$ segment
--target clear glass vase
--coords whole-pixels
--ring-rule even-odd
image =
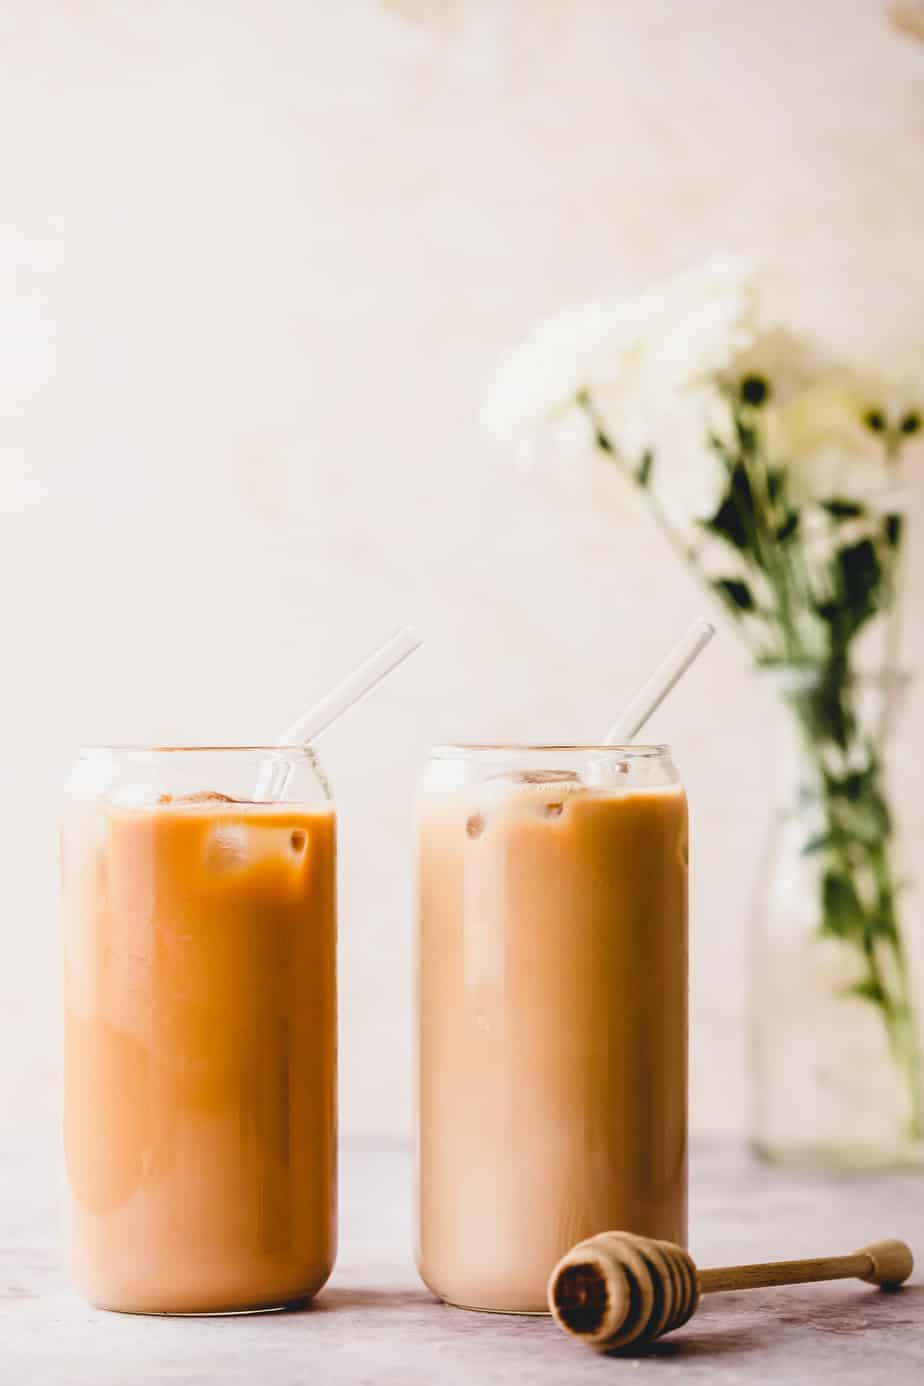
[[[834,1166],[881,1166],[922,1160],[922,1087],[919,1016],[909,951],[914,901],[889,782],[889,752],[897,711],[908,682],[906,677],[841,678],[809,665],[782,665],[767,671],[779,700],[782,735],[777,800],[756,893],[751,960],[752,1091],[751,1140],[757,1151],[767,1158],[794,1163]]]

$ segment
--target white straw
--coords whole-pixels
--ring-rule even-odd
[[[287,728],[277,740],[278,746],[303,746],[309,743],[370,691],[421,645],[422,641],[412,627],[406,625],[322,699]]]
[[[278,747],[305,747],[345,712],[357,703],[420,646],[422,641],[410,625],[401,629],[321,700],[304,713],[277,738]],[[283,792],[289,771],[288,764],[267,760],[261,767],[254,799],[259,800],[278,799]]]
[[[685,634],[611,727],[605,739],[605,744],[630,744],[653,713],[710,641],[715,633],[715,626],[700,617]]]

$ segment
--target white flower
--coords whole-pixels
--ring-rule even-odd
[[[488,433],[504,442],[518,441],[570,407],[587,384],[591,365],[612,332],[612,312],[603,303],[592,303],[566,310],[539,323],[527,339],[501,359],[481,413],[482,425]]]
[[[570,459],[585,456],[593,449],[596,439],[596,433],[592,419],[585,408],[575,402],[561,411],[554,425],[553,436],[556,448],[563,457]]]
[[[836,365],[813,339],[777,325],[757,333],[745,349],[737,354],[721,375],[722,383],[744,401],[769,410],[784,405],[821,376],[832,373]]]
[[[722,500],[729,481],[726,466],[711,445],[709,421],[715,412],[716,402],[714,392],[707,387],[689,390],[675,399],[673,408],[660,416],[645,438],[645,445],[627,455],[635,467],[647,451],[651,456],[648,485],[674,527],[681,530],[695,530],[696,522],[713,517]]]
[[[531,435],[570,410],[580,394],[589,393],[615,445],[635,454],[672,408],[677,395],[715,378],[751,342],[755,284],[754,265],[741,257],[721,256],[710,259],[700,268],[648,289],[631,300],[604,300],[569,309],[540,323],[526,340],[502,359],[482,410],[482,424],[491,435],[508,442]]]
[[[859,378],[856,385],[857,403],[861,409],[865,428],[877,434],[889,449],[899,448],[914,440],[920,441],[924,430],[924,358],[901,364],[893,375],[869,371]]]
[[[891,504],[899,484],[895,461],[898,449],[920,433],[924,410],[920,388],[916,396],[913,385],[858,372],[842,370],[819,380],[799,392],[780,409],[771,410],[768,422],[768,448],[773,458],[786,465],[792,496],[803,502],[837,499]]]
[[[663,397],[716,379],[753,340],[757,280],[756,267],[750,258],[721,254],[710,258],[700,267],[647,290],[623,307],[633,324],[648,390]]]

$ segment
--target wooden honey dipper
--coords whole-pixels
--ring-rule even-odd
[[[914,1269],[911,1249],[899,1240],[880,1240],[848,1256],[736,1266],[699,1270],[687,1252],[673,1243],[615,1231],[603,1233],[578,1243],[561,1260],[552,1273],[547,1291],[551,1313],[561,1328],[591,1346],[609,1350],[641,1346],[683,1325],[693,1316],[702,1294],[857,1277],[887,1290],[896,1290]]]

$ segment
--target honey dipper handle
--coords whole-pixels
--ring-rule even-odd
[[[854,1277],[880,1286],[885,1289],[895,1289],[910,1275],[913,1268],[913,1258],[910,1248],[900,1240],[887,1239],[872,1244],[846,1256],[716,1268],[697,1271],[701,1294],[805,1283]]]

